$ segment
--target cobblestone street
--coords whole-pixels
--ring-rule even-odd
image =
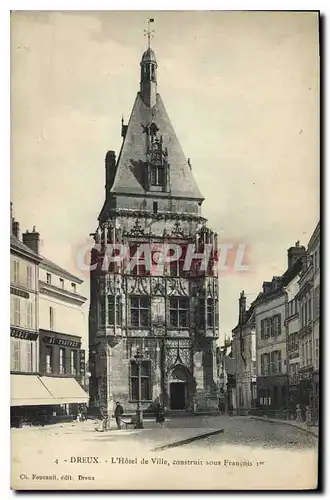
[[[266,483],[275,489],[277,484],[290,488],[294,470],[297,478],[305,486],[303,470],[307,467],[317,469],[317,441],[312,435],[288,425],[259,421],[244,417],[188,417],[168,419],[165,428],[159,428],[153,420],[146,420],[144,430],[112,430],[102,433],[95,432],[96,423],[91,421],[40,428],[12,429],[13,455],[13,482],[18,485],[33,479],[32,487],[41,489],[46,486],[45,480],[38,477],[56,475],[56,480],[49,479],[48,487],[58,489],[74,489],[78,478],[79,487],[89,489],[105,487],[108,475],[113,474],[114,488],[142,488],[153,467],[162,467],[164,482],[170,469],[169,484],[163,484],[158,487],[180,488],[180,482],[186,474],[190,476],[191,488],[214,488],[214,481],[220,481],[217,488],[246,488],[252,476],[261,489]],[[156,452],[156,447],[195,437],[222,428],[223,433],[197,440],[185,445]],[[199,474],[191,475],[191,468],[184,467],[194,460]],[[129,472],[129,484],[123,485],[126,467]],[[149,461],[148,465],[139,466],[141,459]],[[83,457],[94,457],[88,464]],[[232,472],[223,474],[224,468]],[[93,479],[79,479],[80,476]]]

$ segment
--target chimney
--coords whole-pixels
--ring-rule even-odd
[[[18,240],[20,236],[19,226],[19,224],[13,217],[12,219],[12,233]]]
[[[291,269],[296,262],[302,257],[306,254],[306,250],[304,246],[301,246],[299,241],[297,241],[294,247],[290,247],[287,252],[288,258],[288,269]]]
[[[272,282],[263,282],[263,286],[262,284],[263,289],[263,293],[266,294],[267,294],[272,291]]]
[[[40,234],[35,230],[35,226],[34,225],[31,234],[28,230],[22,235],[23,239],[23,243],[27,246],[32,250],[38,254],[39,254],[40,247],[39,249],[40,243]]]
[[[246,312],[246,298],[244,294],[244,290],[243,290],[240,295],[239,302],[239,323],[241,323],[244,321],[244,317]]]
[[[106,189],[106,199],[113,183],[116,171],[116,156],[114,151],[108,151],[106,154],[105,160],[106,178],[105,191]]]

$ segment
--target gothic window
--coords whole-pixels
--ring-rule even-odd
[[[130,248],[130,252],[131,268],[130,273],[135,276],[145,276],[150,274],[148,267],[149,267],[150,270],[150,265],[148,266],[146,264],[146,254],[142,253],[138,256],[137,257],[138,247],[137,245],[131,245]],[[135,257],[136,255],[136,259],[135,261]]]
[[[214,327],[214,299],[210,298],[208,298],[207,301],[207,327],[211,328]]]
[[[108,297],[108,324],[111,325],[117,324],[117,325],[121,323],[121,305],[119,297],[109,296]]]
[[[131,314],[131,325],[137,327],[142,327],[149,326],[149,319],[150,301],[149,297],[141,296],[131,296],[131,306],[130,310]]]
[[[187,327],[188,322],[189,302],[188,298],[184,297],[171,297],[169,301],[170,311],[170,327]]]
[[[170,262],[170,276],[175,277],[183,277],[187,275],[189,273],[184,269],[185,257],[186,250],[185,248],[181,248],[181,254],[178,259],[176,259]]]
[[[151,390],[151,361],[147,360],[141,362],[140,367],[135,360],[132,360],[130,364],[130,397],[131,401],[136,401],[139,399],[143,401],[149,401],[152,399]],[[141,394],[139,398],[139,370],[140,368],[141,390]]]

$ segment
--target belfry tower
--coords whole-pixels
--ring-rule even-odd
[[[99,215],[97,229],[94,234],[95,246],[92,252],[90,322],[90,406],[106,406],[112,413],[114,403],[119,400],[127,411],[135,411],[138,398],[145,412],[159,402],[168,410],[194,411],[217,406],[216,388],[214,383],[215,361],[215,341],[218,337],[218,282],[216,266],[217,235],[208,228],[201,214],[202,196],[195,182],[190,163],[183,153],[157,89],[157,60],[149,44],[141,59],[140,90],[137,94],[128,124],[121,123],[122,146],[117,159],[114,151],[108,151],[105,158],[105,200]],[[206,267],[195,257],[185,265],[192,247],[195,253],[203,253],[206,248],[210,249],[210,257]],[[169,262],[160,257],[165,246],[175,252],[178,247],[177,257]],[[118,261],[106,260],[107,247],[116,244]],[[151,251],[139,256],[134,267],[127,266],[127,262],[138,255],[141,245]],[[119,256],[121,247],[125,249],[123,259]],[[142,356],[138,365],[136,351]]]

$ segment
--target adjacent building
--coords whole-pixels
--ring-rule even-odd
[[[80,279],[40,255],[40,235],[35,229],[25,232],[20,240],[18,223],[12,218],[11,252],[11,370],[12,416],[32,421],[42,414],[45,420],[57,420],[76,413],[78,404],[88,404],[88,396],[81,386],[85,372],[85,352],[81,347],[81,341],[86,329],[82,306],[86,300],[79,292],[79,286],[83,283]]]
[[[307,255],[303,262],[300,278],[298,283],[299,289],[297,296],[299,303],[299,316],[300,320],[299,343],[300,364],[299,377],[300,375],[299,396],[299,402],[302,407],[309,406],[312,410],[314,419],[318,419],[319,397],[319,317],[320,291],[320,226],[319,222],[307,246]]]
[[[13,218],[11,213],[10,257],[11,263],[10,294],[10,347],[11,351],[10,366],[12,394],[11,407],[12,418],[21,413],[26,406],[37,407],[42,396],[46,398],[50,395],[43,387],[37,376],[39,369],[39,324],[38,320],[39,300],[38,271],[41,260],[40,256],[20,240],[19,223]]]
[[[235,361],[236,385],[236,406],[239,413],[244,413],[252,408],[255,408],[257,395],[256,378],[256,339],[255,316],[255,309],[251,305],[247,310],[246,301],[246,296],[242,290],[239,300],[239,312],[238,323],[232,331],[232,343],[233,357]]]
[[[220,413],[227,413],[231,410],[236,410],[237,407],[236,402],[236,371],[235,360],[233,356],[232,342],[229,338],[225,338],[224,345],[220,347],[216,346],[216,381],[218,392],[218,406]]]
[[[252,304],[255,310],[257,365],[257,395],[258,405],[266,410],[277,411],[282,411],[285,416],[289,405],[288,394],[287,347],[286,310],[287,296],[285,288],[300,271],[302,260],[306,249],[298,244],[288,250],[288,269],[282,276],[274,276],[271,282],[263,282],[263,290]]]
[[[287,355],[288,394],[289,408],[288,408],[293,415],[299,400],[300,368],[300,354],[299,345],[300,325],[299,308],[298,297],[300,276],[297,274],[292,277],[285,287],[286,297],[287,301],[286,302],[285,327],[286,331]],[[295,246],[299,246],[299,242],[297,242]]]
[[[105,166],[106,174],[105,201],[100,213],[95,237],[95,248],[92,253],[90,321],[90,361],[91,371],[90,390],[91,404],[95,406],[105,405],[112,414],[114,401],[121,401],[126,411],[134,411],[140,393],[143,409],[150,409],[158,401],[167,409],[189,411],[217,406],[217,392],[215,380],[215,342],[218,337],[218,279],[214,269],[216,261],[217,235],[206,226],[206,219],[201,216],[202,196],[196,184],[190,162],[184,155],[157,89],[157,63],[154,51],[149,47],[142,56],[140,86],[128,124],[122,123],[121,133],[123,140],[118,160],[113,150],[106,153]],[[114,244],[127,248],[126,257],[104,267],[104,259],[108,246]],[[195,258],[186,268],[185,261],[190,245],[198,254],[210,247],[210,258],[205,270]],[[162,262],[158,254],[167,244],[179,249],[179,257],[170,262]],[[125,264],[136,257],[142,244],[150,248],[150,259],[137,258],[137,265],[130,269]],[[137,356],[141,356],[141,394],[139,388]]]

